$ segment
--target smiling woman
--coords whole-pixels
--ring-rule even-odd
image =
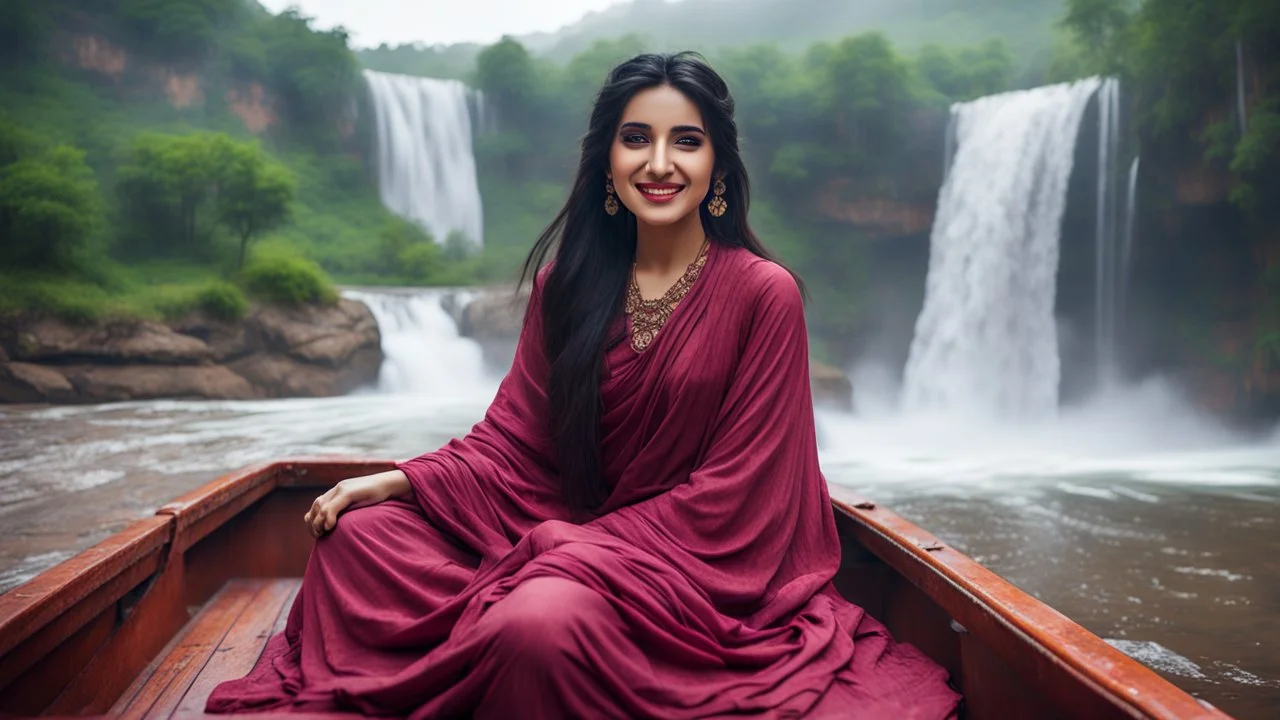
[[[802,295],[797,279],[771,257],[747,224],[748,183],[738,146],[732,99],[722,79],[697,55],[642,55],[614,68],[596,100],[571,197],[528,256],[534,286],[513,365],[481,423],[465,437],[385,472],[345,480],[316,499],[304,519],[317,541],[285,631],[272,639],[249,677],[221,685],[208,699],[211,712],[278,709],[501,718],[794,716],[933,719],[953,716],[959,702],[943,668],[909,645],[897,644],[883,624],[843,598],[832,583],[842,560],[832,504],[818,463]]]

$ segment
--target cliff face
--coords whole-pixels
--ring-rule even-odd
[[[237,399],[335,396],[376,381],[383,358],[378,327],[372,314],[364,304],[344,299],[334,307],[256,307],[240,322],[228,323],[194,315],[169,325],[146,321],[112,322],[76,325],[49,319],[18,320],[0,328],[0,402],[33,403],[82,403],[167,398]]]
[[[156,64],[139,58],[87,26],[75,32],[69,32],[57,40],[58,55],[65,66],[89,73],[115,86],[120,94],[144,92],[162,96],[176,109],[199,109],[207,104],[209,81],[199,73]],[[279,116],[276,99],[259,82],[237,82],[226,88],[222,95],[228,110],[240,119],[247,131],[255,135],[265,134],[278,124]]]

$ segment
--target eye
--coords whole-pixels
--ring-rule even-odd
[[[692,148],[700,147],[702,143],[700,139],[690,136],[677,139],[676,144],[680,145],[682,144],[688,147],[694,147]]]
[[[646,142],[647,138],[643,135],[635,133],[630,133],[628,134],[624,134],[621,139],[625,143],[637,144]]]

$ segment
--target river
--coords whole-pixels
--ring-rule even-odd
[[[819,412],[820,451],[828,481],[855,488],[924,527],[1197,695],[1242,719],[1280,716],[1280,437],[1239,437],[1188,411],[1168,386],[1154,382],[1125,390],[1037,425],[993,426],[899,415],[884,398],[863,392],[856,415]],[[155,401],[80,407],[7,406],[0,410],[0,588],[5,590],[104,538],[173,497],[239,466],[288,454],[354,454],[401,458],[435,448],[479,419],[497,383],[468,371],[464,382],[437,377],[431,392],[373,392],[337,398],[240,402]],[[451,363],[474,363],[476,354],[453,352]],[[865,372],[855,378],[862,388],[876,386]],[[467,345],[455,337],[446,343],[455,351]]]

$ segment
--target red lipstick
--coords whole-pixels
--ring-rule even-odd
[[[686,187],[680,184],[666,183],[636,183],[635,186],[642,196],[647,200],[654,203],[663,204],[671,201]]]

